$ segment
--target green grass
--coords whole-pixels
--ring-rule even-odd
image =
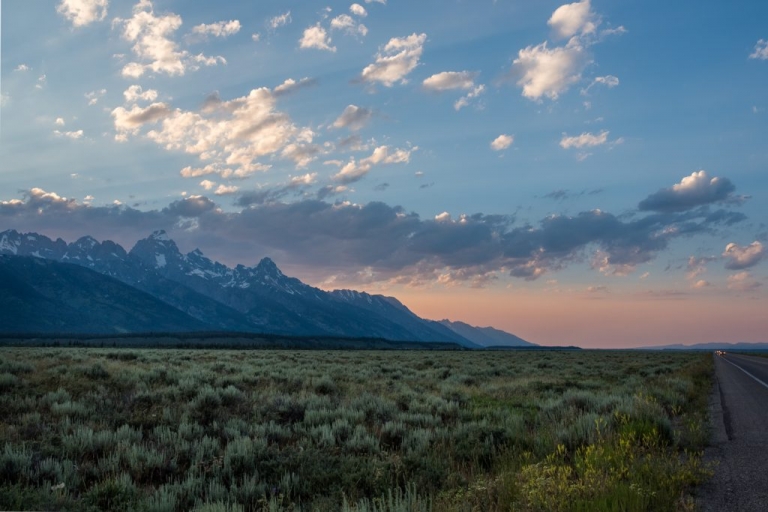
[[[700,461],[707,438],[706,406],[712,375],[712,354],[637,352],[550,351],[538,352],[414,352],[59,349],[53,348],[0,348],[0,509],[184,511],[188,510],[451,511],[640,511],[691,510],[691,490],[709,474]]]

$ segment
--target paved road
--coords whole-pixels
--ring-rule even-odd
[[[707,450],[704,458],[718,462],[713,479],[702,488],[698,502],[701,511],[768,512],[768,358],[763,358],[731,354],[715,355],[716,382],[710,406],[713,428],[713,446]]]

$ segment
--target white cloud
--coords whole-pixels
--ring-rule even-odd
[[[152,1],[148,0],[141,0],[133,9],[133,16],[129,19],[116,18],[113,22],[113,26],[123,26],[122,37],[127,41],[133,43],[132,50],[136,56],[141,62],[129,62],[122,68],[122,75],[127,78],[138,78],[148,71],[156,73],[164,73],[172,76],[183,75],[189,69],[194,70],[198,69],[197,63],[208,66],[226,62],[223,57],[208,57],[201,54],[191,57],[188,52],[179,49],[177,43],[171,38],[182,24],[182,18],[174,13],[158,16],[154,14]]]
[[[457,89],[471,89],[475,85],[474,81],[477,73],[466,71],[458,72],[443,72],[435,74],[427,78],[422,82],[425,89],[436,91],[443,91]]]
[[[14,70],[15,71],[23,72],[28,71],[31,69],[28,65],[21,63],[23,64],[19,64]]]
[[[750,245],[742,247],[735,243],[729,243],[726,247],[722,255],[725,259],[730,260],[725,264],[726,268],[733,270],[739,270],[749,268],[759,263],[764,257],[766,253],[765,248],[760,242],[754,240]]]
[[[450,222],[452,219],[450,213],[444,211],[444,212],[441,213],[435,216],[435,221],[438,222]]]
[[[469,106],[470,100],[475,98],[484,93],[485,89],[485,85],[480,84],[467,94],[459,99],[454,103],[454,107],[457,111],[464,107]]]
[[[218,186],[218,188],[214,192],[215,195],[219,196],[223,195],[227,195],[236,193],[239,189],[239,187],[233,185],[231,186],[223,185],[223,184]]]
[[[590,0],[582,0],[579,2],[563,5],[556,9],[548,21],[548,25],[550,25],[558,38],[565,39],[569,38],[575,35],[581,35],[594,33],[599,24],[599,20],[591,10]]]
[[[586,132],[576,136],[563,136],[560,142],[560,146],[565,149],[573,148],[592,147],[601,145],[606,143],[609,132],[604,130],[598,134],[594,134]]]
[[[343,128],[345,127],[353,131],[361,130],[370,120],[373,114],[371,110],[353,105],[348,105],[341,114],[334,122],[332,126],[336,128]]]
[[[523,87],[523,96],[532,100],[539,100],[543,95],[551,99],[556,99],[572,85],[581,79],[581,73],[588,61],[585,49],[573,38],[565,47],[548,48],[546,42],[520,50],[517,58],[513,63],[513,74],[519,77],[517,84]]]
[[[275,87],[273,91],[276,96],[285,95],[300,89],[311,86],[316,84],[315,80],[308,77],[305,77],[297,81],[291,78],[287,79],[281,84]]]
[[[88,105],[91,106],[96,105],[101,98],[106,94],[107,90],[105,89],[99,89],[101,90],[92,91],[84,94],[84,96],[88,101]]]
[[[221,21],[210,24],[201,24],[192,28],[192,33],[203,36],[224,37],[236,34],[240,31],[241,27],[239,20],[232,20],[228,21]]]
[[[45,86],[47,83],[47,77],[44,73],[38,77],[37,82],[35,85],[35,89],[42,90]]]
[[[399,163],[408,163],[412,152],[419,148],[415,147],[407,150],[403,149],[390,150],[389,146],[380,146],[375,148],[371,156],[362,159],[358,162],[353,158],[332,178],[344,184],[352,183],[361,179],[370,172],[375,165],[385,165]]]
[[[492,149],[496,151],[500,151],[506,149],[512,145],[514,141],[514,136],[505,134],[502,134],[492,141],[490,145]]]
[[[365,8],[359,4],[357,3],[352,3],[349,9],[351,13],[357,16],[361,17],[365,17],[367,16],[367,12]]]
[[[307,186],[316,183],[317,173],[308,173],[303,175],[299,176],[292,177],[289,182],[288,187],[295,188],[303,186]]]
[[[76,27],[86,26],[91,23],[105,19],[109,2],[109,0],[61,0],[57,6],[56,10]]]
[[[305,163],[312,153],[316,154],[320,151],[311,145],[314,135],[311,129],[296,127],[287,114],[276,110],[276,94],[264,87],[253,90],[246,96],[224,101],[216,95],[209,97],[200,111],[173,109],[163,103],[154,103],[144,109],[136,105],[129,110],[123,107],[115,108],[112,113],[118,138],[125,139],[130,135],[142,134],[168,151],[180,151],[197,156],[206,164],[201,168],[190,166],[181,171],[183,177],[197,177],[215,173],[225,177],[245,178],[255,172],[268,170],[270,166],[259,161],[263,158],[279,156],[293,161],[297,166]]]
[[[307,49],[311,48],[333,52],[336,52],[336,47],[330,46],[331,40],[326,30],[318,24],[305,29],[302,37],[299,42],[301,48]]]
[[[423,51],[423,45],[426,40],[426,34],[414,34],[401,38],[393,38],[377,53],[375,62],[365,67],[362,72],[362,80],[368,82],[379,82],[388,87],[398,82],[406,83],[405,77],[417,66]]]
[[[259,42],[261,38],[261,35],[258,33],[253,33],[251,36],[252,41],[255,42]]]
[[[217,185],[216,184],[216,183],[207,179],[200,182],[200,186],[204,188],[206,190],[210,190]]]
[[[55,124],[58,126],[63,126],[65,125],[65,121],[63,118],[59,117],[57,119],[56,117]]]
[[[603,85],[609,88],[613,88],[619,85],[620,82],[617,76],[609,75],[605,76],[600,76],[595,78],[590,85],[585,88],[581,92],[586,95],[593,86],[599,85]]]
[[[276,29],[282,26],[289,24],[292,20],[291,16],[291,12],[290,10],[285,13],[274,17],[269,20],[268,24],[272,29]]]
[[[748,58],[753,59],[768,60],[768,40],[759,39],[755,46],[754,51]]]
[[[72,140],[76,140],[82,138],[84,134],[83,129],[75,131],[70,131],[62,132],[58,130],[54,130],[53,134],[59,137],[63,137],[68,138]]]
[[[350,16],[346,14],[341,14],[331,20],[330,26],[332,30],[342,30],[351,35],[359,35],[364,37],[368,31],[367,27],[363,24],[356,21]]]
[[[148,89],[147,91],[143,91],[142,87],[138,85],[131,85],[123,92],[126,102],[137,102],[138,100],[151,101],[155,101],[158,96],[158,92],[153,89]]]
[[[365,0],[365,3],[379,3],[383,5],[386,5],[386,0]]]

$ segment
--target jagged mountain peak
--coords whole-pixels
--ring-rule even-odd
[[[282,276],[283,274],[272,259],[268,257],[265,257],[260,260],[255,269],[258,272],[264,273],[272,275]]]
[[[150,236],[148,238],[152,240],[161,241],[171,241],[166,232],[167,231],[160,229],[162,230],[157,230],[152,232]]]
[[[75,241],[72,245],[76,247],[89,248],[93,248],[100,243],[92,237],[88,235],[82,237]]]

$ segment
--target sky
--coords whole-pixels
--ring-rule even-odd
[[[493,0],[220,1],[146,0],[7,0],[0,5],[0,230],[32,231],[73,241],[85,234],[130,246],[156,229],[165,229],[184,252],[197,248],[221,263],[253,265],[267,255],[286,273],[325,289],[350,288],[396,296],[420,316],[494,326],[540,344],[619,348],[672,343],[768,341],[768,142],[768,2],[717,2]]]

